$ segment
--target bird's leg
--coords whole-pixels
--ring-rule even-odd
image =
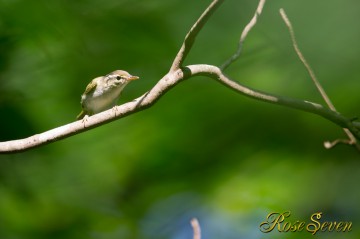
[[[114,110],[115,118],[117,116],[117,112],[118,110],[117,105],[116,105],[112,107],[113,112]]]
[[[88,120],[89,116],[87,114],[83,117],[82,122],[84,126],[85,129],[86,127],[86,123]]]

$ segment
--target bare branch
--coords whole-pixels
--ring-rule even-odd
[[[349,140],[345,139],[337,139],[331,142],[330,141],[326,141],[324,142],[324,146],[326,149],[330,149],[338,145],[339,144],[343,144],[352,145],[352,144]]]
[[[306,60],[299,48],[296,39],[294,31],[292,25],[285,12],[283,9],[280,9],[280,13],[285,23],[289,30],[294,49],[298,56],[301,61],[307,70],[313,82],[324,100],[331,110],[335,111],[337,111],[336,110],[330,99],[321,85],[317,79],[314,72],[311,67]]]
[[[329,108],[334,111],[336,111],[336,109],[324,89],[320,83],[317,79],[315,74],[310,65],[306,60],[299,47],[298,46],[293,28],[291,23],[284,10],[285,9],[280,9],[280,14],[283,20],[288,28],[291,38],[294,49],[299,58],[307,70],[313,82],[324,100]],[[335,145],[339,143],[345,143],[351,145],[355,145],[358,150],[360,150],[360,146],[357,142],[356,138],[354,136],[348,129],[344,128],[343,130],[350,140],[338,140],[334,141]],[[334,146],[328,147],[325,146],[329,146],[329,143],[324,143],[325,147],[327,148],[331,148]]]
[[[170,71],[174,71],[180,68],[185,60],[193,45],[198,34],[210,17],[216,10],[224,1],[225,0],[213,0],[213,1],[203,13],[195,23],[185,37],[184,41],[179,51],[176,56],[170,69]]]
[[[252,89],[238,83],[225,76],[218,67],[210,65],[198,64],[200,65],[191,65],[181,68],[174,72],[171,72],[164,76],[151,90],[135,100],[116,107],[116,110],[111,109],[89,117],[85,123],[80,120],[24,139],[9,141],[0,143],[0,153],[7,153],[20,152],[66,138],[110,122],[148,108],[154,104],[168,91],[177,84],[184,80],[194,76],[206,76],[218,81],[224,85],[247,97],[266,102],[285,106],[319,115],[344,128],[347,128],[360,140],[360,122],[354,122],[343,116],[339,113],[331,110],[317,103],[279,96],[274,95]]]
[[[201,239],[201,228],[199,223],[197,219],[195,218],[194,217],[191,221],[191,225],[193,229],[193,239]]]
[[[242,50],[243,44],[248,34],[255,25],[256,25],[258,17],[261,15],[263,7],[264,7],[266,0],[260,0],[257,8],[253,17],[250,21],[245,27],[240,37],[239,43],[238,44],[238,48],[236,52],[219,68],[223,70],[224,70],[240,57],[241,52]]]

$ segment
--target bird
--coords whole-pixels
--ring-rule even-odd
[[[139,76],[134,76],[130,74],[126,71],[120,70],[116,70],[106,75],[94,78],[87,86],[84,92],[81,97],[81,102],[82,110],[75,119],[79,120],[84,118],[84,117],[93,115],[111,108],[115,106],[125,86],[131,81],[139,79]]]

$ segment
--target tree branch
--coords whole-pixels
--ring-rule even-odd
[[[211,16],[224,1],[225,0],[213,0],[213,1],[203,13],[195,23],[185,37],[185,38],[181,47],[174,60],[170,69],[170,72],[179,69],[183,64],[195,41],[196,37],[205,24]]]
[[[242,50],[243,44],[248,34],[255,25],[256,25],[258,17],[261,15],[263,7],[264,7],[266,0],[260,0],[257,8],[253,17],[243,30],[238,43],[238,47],[236,52],[219,68],[223,70],[224,70],[228,67],[235,61],[239,58]]]
[[[81,120],[23,139],[4,142],[0,142],[0,153],[18,152],[23,151],[46,144],[63,139],[113,121],[145,109],[155,104],[157,100],[174,86],[182,81],[195,76],[206,76],[216,80],[231,89],[243,95],[251,98],[269,103],[281,105],[319,115],[343,128],[348,128],[354,134],[356,138],[360,139],[360,130],[359,123],[353,122],[339,113],[324,107],[317,103],[279,96],[255,90],[238,83],[225,76],[221,70],[216,66],[201,64],[196,65],[190,65],[179,69],[166,75],[148,92],[133,101],[116,107],[116,109],[111,109],[89,117],[85,122]]]
[[[317,89],[329,108],[334,111],[337,111],[326,92],[318,80],[314,72],[302,53],[297,43],[294,30],[291,23],[284,10],[285,9],[280,9],[280,14],[285,24],[288,28],[294,49],[299,58],[307,70],[313,82]],[[343,128],[344,132],[348,136],[349,140],[336,140],[333,142],[325,142],[324,144],[325,148],[331,148],[339,143],[345,143],[351,145],[355,145],[355,146],[360,152],[360,144],[358,144],[356,139],[352,133],[347,128]]]
[[[320,83],[317,79],[315,74],[310,65],[305,58],[300,49],[298,46],[295,35],[292,25],[285,12],[284,9],[280,9],[280,14],[284,22],[288,28],[293,45],[294,49],[296,53],[308,72],[314,84],[322,97],[326,103],[329,107],[331,109],[335,112],[336,110],[330,99],[323,88]]]
[[[195,218],[194,217],[191,221],[191,225],[193,229],[193,239],[201,239],[201,228],[199,223],[197,219]]]

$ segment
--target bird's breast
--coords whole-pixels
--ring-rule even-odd
[[[109,109],[114,106],[115,106],[119,97],[124,86],[119,86],[121,87],[117,87],[105,89],[101,89],[97,87],[91,94],[82,95],[81,103],[84,109],[89,112],[96,113]]]

